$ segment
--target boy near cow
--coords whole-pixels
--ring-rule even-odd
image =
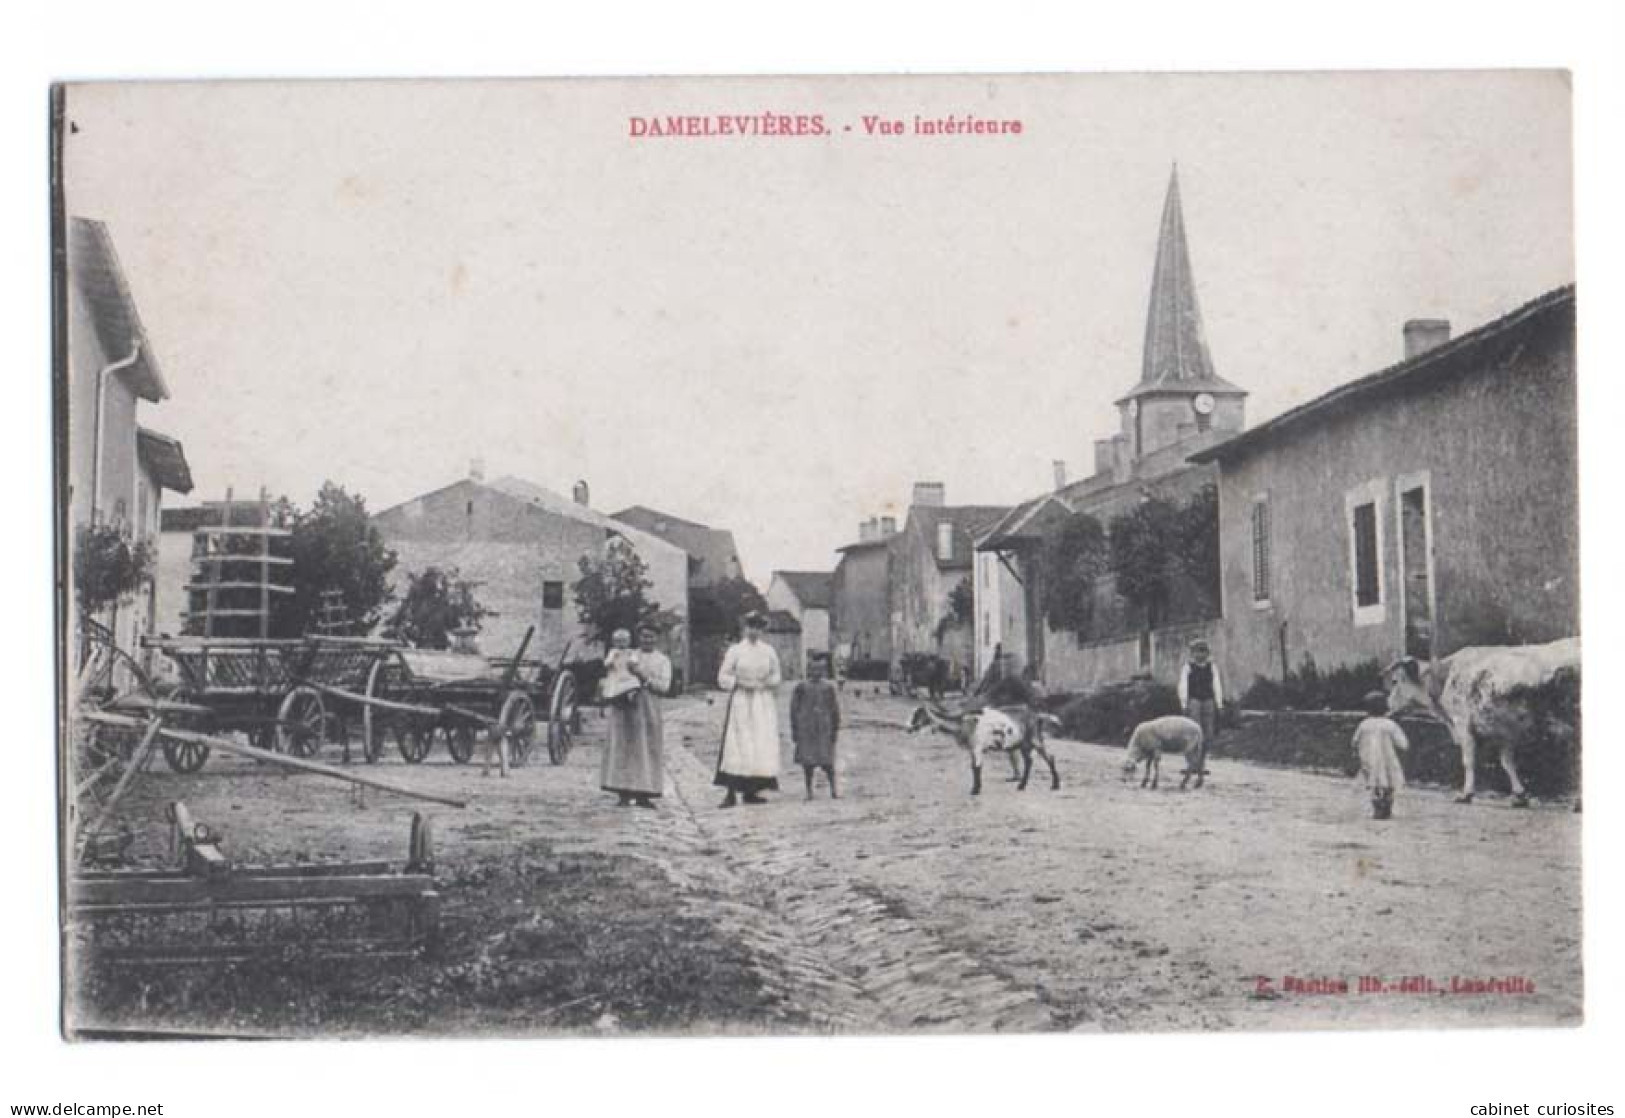
[[[804,772],[807,800],[812,800],[815,769],[822,769],[827,776],[831,798],[839,798],[836,774],[836,746],[840,725],[840,706],[836,687],[826,679],[827,659],[816,656],[808,662],[808,678],[793,689],[790,715],[792,736],[795,748],[794,759]]]
[[[1217,665],[1212,662],[1210,648],[1205,640],[1198,639],[1191,642],[1187,660],[1182,669],[1178,685],[1178,698],[1186,716],[1202,728],[1202,741],[1196,764],[1196,775],[1205,775],[1206,757],[1216,734],[1218,713],[1223,701],[1222,683]]]
[[[1373,819],[1384,820],[1391,818],[1395,793],[1404,786],[1405,780],[1399,754],[1408,750],[1408,739],[1397,723],[1387,716],[1388,696],[1379,690],[1365,696],[1364,703],[1368,716],[1357,726],[1351,742],[1359,761],[1361,775],[1371,795]]]

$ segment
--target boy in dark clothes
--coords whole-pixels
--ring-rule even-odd
[[[832,798],[838,798],[835,752],[840,723],[840,711],[837,688],[826,679],[828,663],[823,657],[811,659],[808,665],[808,679],[794,687],[790,715],[792,736],[795,748],[794,761],[803,768],[806,786],[806,800],[813,799],[814,769],[823,769],[827,776]]]

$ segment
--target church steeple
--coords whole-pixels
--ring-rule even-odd
[[[1177,165],[1172,170],[1162,211],[1148,309],[1140,380],[1118,403],[1122,413],[1123,435],[1133,460],[1207,432],[1238,432],[1244,424],[1244,391],[1215,373],[1198,305],[1188,248]]]
[[[1140,387],[1215,380],[1194,287],[1179,189],[1177,163],[1171,174],[1163,208],[1148,311]]]

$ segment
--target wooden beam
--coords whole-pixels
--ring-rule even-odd
[[[291,901],[371,899],[415,896],[434,889],[436,880],[430,875],[390,874],[314,877],[262,877],[242,872],[216,877],[177,876],[164,879],[141,878],[127,879],[107,878],[70,881],[69,902],[75,910],[85,907],[126,909],[130,906],[196,905],[209,903],[258,904]]]
[[[465,801],[405,788],[391,783],[360,775],[317,762],[261,749],[218,736],[162,728],[158,733],[173,740],[205,745],[222,752],[374,788],[407,797],[459,808],[468,806]],[[80,712],[78,717],[104,724],[134,728],[143,725],[139,720],[95,711]]]
[[[307,686],[323,694],[375,708],[429,717],[438,717],[442,712],[440,708],[382,699],[324,684],[313,682],[307,682]]]

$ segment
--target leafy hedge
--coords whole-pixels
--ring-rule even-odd
[[[1241,697],[1241,707],[1253,710],[1359,711],[1363,709],[1364,696],[1373,691],[1383,690],[1383,665],[1375,658],[1322,672],[1311,656],[1306,655],[1297,670],[1290,672],[1280,681],[1259,676]]]
[[[1096,742],[1113,742],[1125,740],[1137,724],[1147,719],[1182,712],[1174,687],[1144,677],[1137,677],[1129,681],[1109,684],[1081,694],[1057,696],[1048,703],[1062,722],[1063,732],[1067,737]]]

